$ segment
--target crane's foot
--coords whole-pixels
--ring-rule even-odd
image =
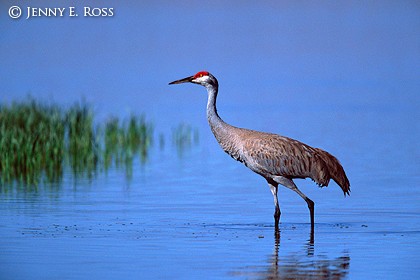
[[[312,250],[313,249],[314,241],[314,230],[315,229],[311,228],[310,235],[309,243],[308,245],[312,246]],[[312,254],[313,256],[313,253]]]

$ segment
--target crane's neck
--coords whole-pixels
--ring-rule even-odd
[[[235,159],[242,162],[244,161],[242,157],[240,141],[239,140],[238,133],[239,129],[228,124],[223,121],[220,117],[217,112],[216,105],[216,100],[218,91],[218,87],[213,85],[207,85],[206,87],[208,92],[207,115],[208,121],[211,129],[216,139],[220,145],[223,150]]]
[[[206,85],[207,92],[208,92],[207,113],[207,118],[212,131],[215,135],[217,139],[218,138],[216,134],[218,132],[223,128],[226,124],[220,117],[217,112],[216,103],[217,96],[218,92],[218,86],[216,85]]]

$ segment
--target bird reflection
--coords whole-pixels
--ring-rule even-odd
[[[255,279],[271,279],[269,280],[281,279],[342,279],[346,278],[349,272],[350,258],[347,252],[342,254],[344,255],[330,259],[325,256],[320,257],[315,255],[314,232],[311,230],[308,240],[305,244],[303,252],[299,252],[284,256],[279,255],[281,248],[280,244],[281,236],[280,230],[276,229],[274,233],[274,252],[268,260],[269,266],[263,267],[253,267],[254,271],[243,271],[239,273],[235,273],[235,275],[246,276]]]
[[[314,242],[314,233],[312,229],[309,238],[305,246],[305,254],[295,254],[283,257],[279,257],[281,233],[277,228],[274,233],[274,253],[269,262],[271,263],[266,272],[258,273],[263,279],[342,279],[347,276],[350,262],[350,258],[347,253],[340,257],[332,259],[326,259],[325,257],[320,259],[314,256],[315,247]]]

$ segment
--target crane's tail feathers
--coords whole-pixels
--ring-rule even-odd
[[[327,167],[327,169],[331,178],[340,186],[344,193],[344,195],[350,195],[350,183],[342,166],[338,160],[334,156],[323,150],[319,149],[317,149]]]

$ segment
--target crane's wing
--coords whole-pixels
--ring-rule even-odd
[[[274,134],[258,133],[258,135],[252,135],[251,137],[247,137],[244,142],[244,151],[249,162],[248,164],[250,168],[259,173],[275,176],[282,176],[290,178],[299,178],[314,177],[312,171],[315,164],[318,164],[320,171],[325,171],[326,167],[323,161],[318,160],[315,149],[298,141],[285,137]]]
[[[252,133],[247,133],[247,137],[244,137],[243,145],[243,149],[245,156],[245,164],[254,171],[266,177],[275,176],[283,176],[291,179],[296,178],[310,178],[316,182],[319,186],[327,186],[331,178],[340,186],[345,194],[349,194],[350,190],[350,184],[342,166],[336,158],[327,152],[321,149],[312,147],[296,140],[274,134],[252,131]]]
[[[349,191],[349,183],[347,178],[341,165],[335,157],[328,153],[320,149],[312,147],[293,139],[273,134],[252,131],[244,138],[243,145],[243,150],[245,154],[245,164],[254,171],[264,176],[283,176],[289,178],[310,178],[316,182],[319,186],[327,186],[332,177],[340,186],[347,195]]]

